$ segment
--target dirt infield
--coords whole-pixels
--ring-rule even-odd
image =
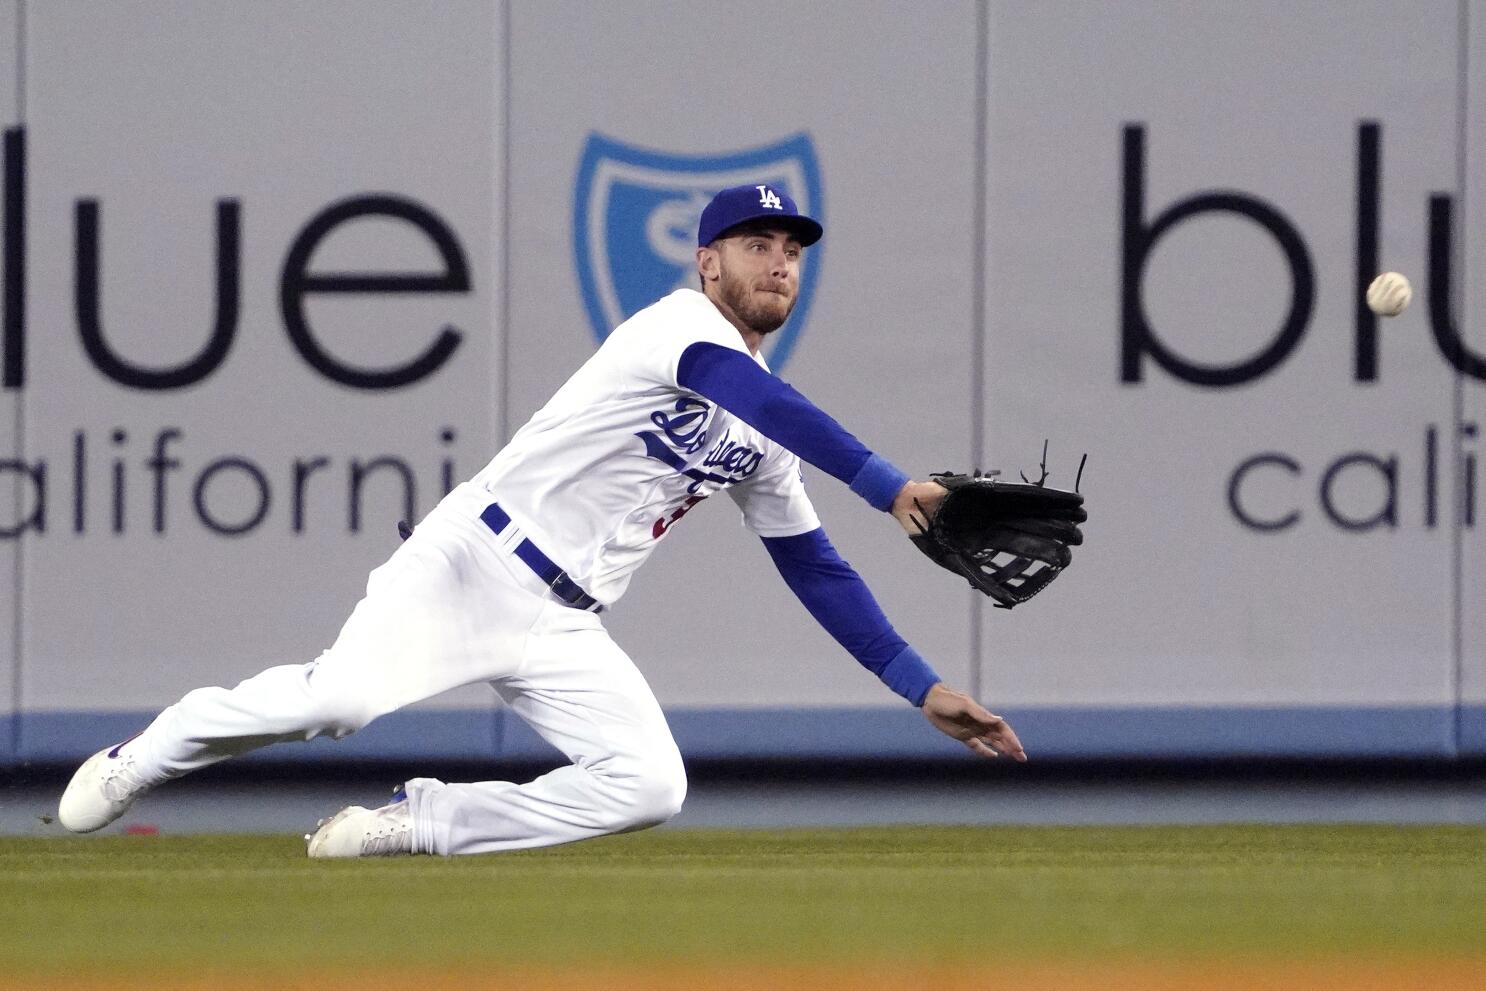
[[[190,976],[0,975],[0,991],[146,991],[321,991],[346,987],[364,991],[495,991],[805,991],[941,991],[954,987],[1005,988],[1014,991],[1353,991],[1479,991],[1486,986],[1486,956],[1472,960],[1407,962],[1359,959],[1294,962],[1233,961],[1143,962],[1133,960],[1060,964],[1017,963],[1002,967],[870,968],[669,967],[662,969],[507,970],[503,971],[410,971],[231,974]]]

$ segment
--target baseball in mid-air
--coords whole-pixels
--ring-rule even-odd
[[[1412,297],[1412,289],[1408,279],[1398,272],[1386,272],[1377,276],[1368,287],[1366,294],[1366,300],[1369,307],[1373,312],[1382,316],[1396,316],[1408,305]]]

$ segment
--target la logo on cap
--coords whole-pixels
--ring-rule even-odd
[[[767,208],[781,210],[784,208],[778,195],[766,185],[760,185],[756,187],[760,193],[760,205]]]

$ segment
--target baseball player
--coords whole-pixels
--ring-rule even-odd
[[[144,792],[176,776],[271,743],[351,734],[384,714],[459,686],[483,681],[571,763],[526,783],[408,780],[382,808],[343,808],[307,838],[309,857],[479,853],[545,846],[657,825],[678,812],[687,788],[682,760],[658,704],[638,669],[605,630],[602,618],[661,539],[699,504],[725,491],[807,610],[853,657],[946,733],[982,756],[1027,757],[1010,725],[951,687],[892,628],[862,580],[831,546],[802,485],[801,459],[832,476],[913,535],[946,494],[936,482],[914,482],[769,371],[759,349],[765,337],[783,324],[797,299],[802,251],[820,239],[823,227],[777,189],[762,183],[722,190],[700,217],[696,263],[702,290],[679,289],[625,321],[481,471],[444,498],[367,582],[367,588],[333,645],[312,662],[271,668],[231,688],[192,690],[135,737],[95,754],[77,770],[60,801],[59,819],[72,832],[91,832],[115,820]]]

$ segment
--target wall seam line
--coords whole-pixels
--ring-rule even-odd
[[[24,612],[23,580],[25,571],[26,542],[22,533],[16,537],[13,573],[13,606],[10,743],[13,760],[20,762],[22,741],[21,737],[23,680]],[[27,41],[26,0],[16,0],[16,125],[24,129],[26,121],[26,89],[25,84]],[[6,224],[19,224],[22,241],[22,272],[14,274],[21,280],[20,321],[25,319],[24,245],[25,231],[25,160],[27,156],[23,145],[21,165],[21,218],[7,217]],[[24,388],[17,390],[14,401],[16,457],[23,462],[26,448]],[[16,505],[21,507],[22,477],[19,473],[16,479]]]
[[[502,87],[500,117],[500,210],[501,276],[498,302],[500,371],[497,380],[501,394],[496,405],[498,419],[496,441],[497,450],[509,443],[510,425],[511,337],[510,314],[511,270],[511,184],[512,54],[512,0],[507,0],[501,6],[500,78]],[[491,745],[493,755],[498,757],[505,748],[506,714],[498,702],[491,705]]]
[[[1452,734],[1454,754],[1457,758],[1463,753],[1464,685],[1464,548],[1466,517],[1465,456],[1465,372],[1458,367],[1454,376],[1452,401],[1456,428],[1452,452],[1455,498],[1451,541],[1453,692],[1454,697]],[[1457,99],[1456,195],[1458,208],[1452,218],[1452,258],[1448,261],[1458,275],[1452,287],[1453,299],[1446,305],[1456,325],[1463,330],[1466,313],[1467,255],[1466,246],[1469,77],[1469,0],[1458,0]]]
[[[986,234],[988,182],[988,13],[987,0],[976,2],[976,51],[974,104],[975,120],[974,174],[972,195],[973,259],[971,318],[971,408],[972,467],[983,468],[986,455],[985,426],[986,331],[984,326],[987,267],[987,239]],[[979,700],[985,687],[982,625],[984,617],[984,597],[973,588],[967,591],[970,600],[970,694]]]
[[[509,441],[510,420],[510,302],[511,164],[512,72],[511,61],[512,3],[508,0],[501,8],[502,34],[501,69],[502,87],[501,177],[500,182],[501,216],[501,280],[499,310],[500,327],[499,331],[501,366],[499,379],[501,394],[498,406],[499,420],[497,442],[502,447]]]

